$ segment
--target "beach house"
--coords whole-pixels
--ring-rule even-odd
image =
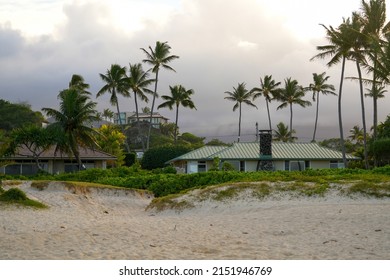
[[[0,174],[19,175],[35,175],[38,171],[38,167],[31,151],[26,148],[19,148],[16,153],[12,156],[1,158],[2,161],[8,163],[6,165],[0,166]],[[50,174],[54,174],[68,172],[72,172],[78,170],[78,165],[74,157],[59,152],[55,153],[54,146],[42,152],[39,157],[39,163],[42,169]],[[104,152],[87,148],[80,148],[79,151],[82,164],[84,169],[97,168],[106,169],[107,161],[111,161],[116,160],[116,157]]]
[[[219,159],[221,163],[226,162],[230,163],[236,170],[250,172],[248,171],[271,170],[287,170],[291,171],[300,170],[304,170],[308,168],[314,169],[333,168],[344,168],[341,152],[321,146],[316,143],[296,143],[272,142],[272,137],[270,133],[265,132],[260,135],[260,142],[243,142],[235,143],[230,146],[205,146],[175,158],[167,162],[174,166],[183,173],[189,173],[206,172],[213,167],[215,157]],[[347,153],[346,160],[360,160],[356,157]]]

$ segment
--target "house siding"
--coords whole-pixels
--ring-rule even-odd
[[[330,161],[311,161],[311,168],[314,169],[321,169],[330,168]]]

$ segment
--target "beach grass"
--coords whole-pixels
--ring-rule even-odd
[[[11,188],[6,191],[2,192],[0,195],[0,202],[7,204],[15,204],[23,206],[37,208],[41,209],[45,209],[49,207],[48,206],[38,201],[33,200],[28,198],[26,194],[21,190],[17,188]]]

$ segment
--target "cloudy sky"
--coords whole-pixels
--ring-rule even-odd
[[[324,29],[319,24],[338,26],[343,18],[360,9],[361,0],[271,0],[86,0],[0,0],[0,98],[14,102],[28,102],[35,111],[45,107],[58,108],[57,93],[67,87],[72,73],[81,74],[91,86],[91,92],[96,93],[103,85],[98,73],[104,73],[114,62],[124,66],[142,61],[145,57],[140,49],[155,45],[155,41],[167,41],[172,48],[172,53],[181,57],[170,64],[177,72],[161,71],[159,83],[159,95],[169,94],[169,85],[180,84],[195,91],[193,99],[198,110],[182,109],[179,118],[180,132],[193,132],[197,135],[229,141],[236,139],[238,127],[238,112],[232,112],[234,103],[224,99],[226,91],[231,91],[238,83],[245,82],[248,89],[259,85],[259,78],[269,74],[283,84],[288,77],[298,80],[301,85],[306,86],[312,81],[312,73],[321,73],[325,71],[338,91],[340,67],[326,68],[326,61],[309,61],[316,53],[316,46],[326,44]],[[321,96],[318,140],[338,137],[337,96]],[[343,101],[344,109],[343,114],[345,130],[361,124],[361,116],[358,83],[346,80]],[[260,129],[267,128],[267,117],[264,100],[260,98],[255,101],[258,109],[243,106],[242,127],[243,140],[254,140],[256,121]],[[294,106],[294,116],[293,125],[301,142],[311,141],[316,106],[304,109]],[[278,102],[271,102],[271,113],[273,124],[280,122],[289,123],[289,109],[277,110]],[[379,120],[383,121],[390,112],[390,97],[385,97],[379,104]],[[107,108],[116,111],[109,103],[108,94],[96,99],[100,112]],[[120,99],[121,111],[134,111],[134,99]],[[367,124],[372,124],[372,100],[366,98]],[[174,123],[175,113],[166,108],[159,111]],[[345,76],[356,76],[356,70],[353,64],[348,64]],[[311,94],[307,94],[307,100],[311,99]]]

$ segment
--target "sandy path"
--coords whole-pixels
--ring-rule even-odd
[[[157,213],[144,210],[152,199],[130,191],[93,190],[85,194],[73,194],[57,183],[42,191],[31,188],[29,181],[20,186],[31,197],[50,205],[48,210],[35,210],[13,206],[0,206],[0,259],[390,259],[390,199],[370,199],[361,197],[356,199],[334,197],[302,199],[289,199],[256,201],[240,200],[229,203],[206,202],[201,207],[179,213],[172,211]]]

